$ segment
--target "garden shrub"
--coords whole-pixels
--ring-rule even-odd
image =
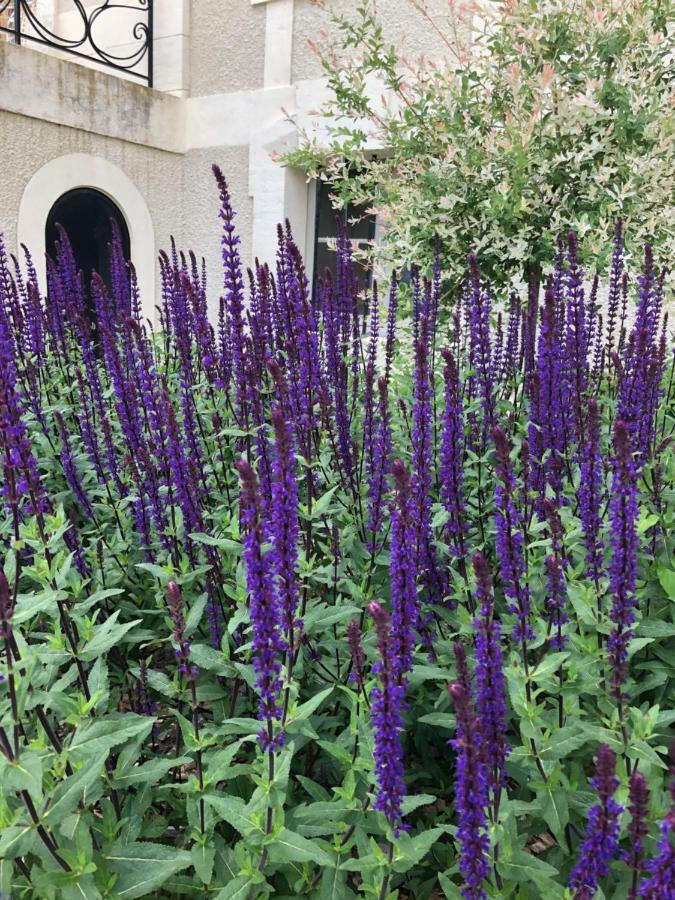
[[[583,242],[584,259],[593,268],[607,267],[614,223],[620,217],[627,225],[628,250],[637,257],[647,240],[668,259],[674,250],[675,157],[673,150],[673,17],[668,5],[656,0],[511,0],[501,3],[448,3],[447,18],[431,12],[425,0],[403,0],[420,33],[429,35],[429,44],[443,47],[440,57],[415,53],[405,45],[392,44],[375,0],[363,0],[346,13],[325,16],[332,26],[314,42],[328,82],[328,99],[316,114],[321,127],[316,135],[311,125],[300,136],[299,147],[285,155],[285,161],[329,182],[339,204],[362,204],[378,213],[384,226],[376,259],[399,266],[432,261],[435,238],[440,236],[448,291],[456,297],[468,251],[479,252],[483,274],[499,286],[526,279],[552,259],[558,234],[573,228]]]

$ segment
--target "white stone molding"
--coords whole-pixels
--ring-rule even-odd
[[[120,210],[129,231],[131,256],[136,269],[144,316],[154,322],[155,318],[155,259],[156,251],[153,223],[143,196],[131,180],[120,168],[103,158],[86,154],[75,153],[59,157],[48,162],[33,175],[24,190],[19,209],[17,228],[17,245],[25,244],[33,255],[41,290],[46,291],[45,228],[49,212],[54,204],[64,193],[77,188],[91,188],[99,191],[111,199]]]

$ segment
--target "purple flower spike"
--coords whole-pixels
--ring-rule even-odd
[[[480,722],[485,761],[490,773],[490,785],[494,793],[506,785],[505,761],[509,751],[506,741],[506,716],[505,687],[501,643],[501,630],[499,621],[495,619],[492,582],[487,561],[481,552],[476,552],[473,557],[473,566],[476,578],[476,597],[478,612],[474,621],[476,669],[476,706],[481,711]]]
[[[631,818],[628,828],[628,833],[630,840],[630,848],[623,856],[624,860],[632,871],[632,880],[628,895],[628,900],[636,900],[638,893],[639,879],[644,867],[643,859],[644,855],[644,840],[648,833],[649,791],[646,779],[642,773],[637,771],[632,774],[629,784],[629,804],[628,808]]]
[[[281,632],[281,616],[275,596],[273,574],[270,564],[270,554],[264,551],[265,535],[258,479],[250,464],[242,458],[237,464],[241,485],[241,521],[244,534],[244,557],[247,573],[247,585],[249,596],[249,609],[253,634],[253,664],[257,676],[256,685],[260,695],[258,717],[265,724],[258,736],[263,750],[272,750],[283,745],[283,733],[274,734],[275,722],[282,715],[278,700],[282,684],[280,676],[281,668],[281,658],[288,649]]]
[[[393,611],[391,628],[394,674],[400,684],[412,668],[415,643],[415,635],[419,622],[419,612],[417,596],[414,559],[410,549],[415,539],[410,476],[401,460],[396,460],[392,467],[396,493],[391,514],[392,534],[389,570]]]
[[[525,571],[523,552],[523,527],[522,516],[515,502],[516,482],[510,455],[512,445],[509,437],[501,426],[496,426],[493,433],[496,451],[496,472],[499,479],[495,491],[497,537],[496,546],[504,592],[509,601],[509,612],[518,617],[513,632],[513,639],[524,647],[534,636],[530,623],[530,597],[528,587],[524,579]]]
[[[487,832],[488,774],[484,759],[480,728],[470,695],[464,685],[455,682],[449,689],[456,713],[457,727],[456,737],[451,743],[457,754],[456,783],[456,806],[459,822],[457,834],[461,852],[459,866],[465,882],[460,891],[465,900],[483,900],[487,897],[484,884],[490,873],[489,853],[489,842]]]
[[[675,882],[675,740],[670,745],[670,754],[671,760],[669,789],[671,806],[661,826],[661,837],[658,843],[656,855],[646,864],[648,876],[643,883],[640,890],[639,896],[648,900],[674,900],[675,894],[674,886]]]
[[[602,745],[597,754],[595,776],[591,783],[598,795],[599,802],[590,809],[584,840],[580,848],[578,861],[570,876],[569,886],[574,892],[574,900],[592,900],[600,879],[609,875],[609,863],[617,856],[618,846],[619,817],[623,810],[612,798],[619,783],[615,776],[616,768],[616,755],[608,746]]]
[[[619,702],[623,697],[623,687],[628,677],[628,646],[633,633],[632,626],[634,621],[637,604],[635,593],[638,545],[637,523],[639,512],[636,468],[633,458],[631,436],[627,424],[621,420],[616,421],[614,435],[614,459],[610,506],[611,539],[610,588],[612,599],[610,618],[613,624],[607,643],[610,664],[612,693]]]
[[[275,444],[272,468],[272,519],[271,524],[274,543],[274,557],[276,573],[278,580],[277,589],[279,608],[287,638],[292,641],[293,630],[300,624],[296,619],[299,596],[297,577],[298,554],[297,547],[299,534],[298,511],[298,491],[295,470],[296,466],[292,432],[280,407],[274,407],[271,416],[275,439]]]
[[[587,405],[586,428],[584,443],[584,453],[581,466],[579,489],[579,512],[581,519],[586,550],[587,576],[593,579],[597,590],[602,570],[602,542],[600,536],[601,522],[602,474],[602,457],[600,447],[600,418],[596,398],[590,398]]]
[[[371,693],[371,720],[373,725],[375,742],[374,756],[378,791],[374,809],[385,814],[396,836],[402,829],[402,800],[406,792],[404,777],[403,754],[400,737],[403,727],[401,711],[404,703],[405,688],[397,679],[394,665],[392,640],[389,615],[381,604],[372,600],[368,607],[375,625],[379,660],[372,669],[379,679],[379,685]]]
[[[556,650],[563,650],[567,642],[567,636],[562,633],[562,626],[569,621],[565,607],[567,602],[567,593],[562,560],[557,556],[551,553],[546,559],[546,609],[548,620],[548,629],[550,636],[550,646]]]
[[[445,348],[440,352],[444,359],[445,401],[443,417],[443,432],[440,453],[440,490],[441,500],[449,516],[446,528],[449,540],[451,551],[463,561],[466,554],[465,541],[466,530],[463,480],[464,430],[461,384],[457,365],[451,352]]]

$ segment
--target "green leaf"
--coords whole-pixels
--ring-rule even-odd
[[[137,736],[150,734],[155,718],[139,716],[133,713],[111,715],[105,718],[90,719],[86,720],[78,727],[68,748],[68,754],[71,761],[78,762],[86,760],[92,756],[111,749]]]
[[[133,900],[133,898],[147,897],[164,883],[170,876],[192,864],[192,853],[166,845],[147,842],[133,842],[125,845],[117,844],[105,855],[110,870],[118,876],[114,886],[115,895],[123,900]]]
[[[675,570],[659,565],[657,567],[657,573],[660,584],[670,600],[675,600]]]
[[[452,730],[456,727],[456,718],[454,714],[450,713],[430,713],[418,718],[417,721],[421,723],[433,725],[437,727]]]
[[[57,601],[67,599],[67,595],[65,591],[58,591],[50,589],[46,589],[38,593],[24,594],[19,594],[17,598],[15,609],[12,618],[14,626],[21,624],[41,612],[49,610],[56,613],[57,605]]]
[[[548,739],[545,746],[540,748],[540,754],[543,760],[554,760],[563,758],[586,743],[588,737],[575,725],[570,725],[554,731]]]
[[[516,881],[539,881],[543,875],[547,879],[557,876],[558,872],[554,867],[525,851],[516,850],[508,860],[504,859],[500,865],[500,870],[504,878]]]
[[[333,687],[330,686],[317,694],[309,700],[299,706],[295,711],[288,719],[288,728],[293,725],[308,719],[318,708],[321,704],[333,691]]]
[[[252,893],[252,888],[257,885],[259,889],[261,885],[258,881],[254,881],[249,875],[239,875],[229,882],[219,893],[215,895],[214,900],[246,900]]]
[[[105,653],[113,646],[119,643],[126,633],[142,621],[138,619],[122,624],[117,624],[117,619],[121,610],[116,610],[102,625],[97,627],[95,635],[82,650],[79,655],[83,660],[92,660]]]
[[[199,843],[194,845],[191,850],[192,863],[198,876],[205,885],[211,881],[215,858],[215,848],[203,845]]]
[[[542,817],[557,839],[560,841],[564,838],[564,829],[569,821],[569,811],[567,799],[567,792],[562,788],[551,789],[548,784],[546,789],[538,793],[541,803]]]
[[[246,803],[241,798],[229,795],[204,794],[204,801],[216,810],[223,822],[228,824],[237,830],[241,835],[246,835],[257,828],[244,813]]]
[[[323,872],[322,876],[317,900],[353,900],[356,896],[347,885],[348,873],[335,867],[326,867]]]
[[[222,550],[231,555],[237,555],[241,554],[243,548],[241,543],[227,538],[218,538],[202,533],[191,533],[190,538],[199,543],[209,546],[215,547]]]
[[[180,757],[176,758],[151,760],[135,767],[119,775],[114,775],[113,786],[117,788],[122,787],[126,788],[132,785],[151,784],[155,782],[172,769],[186,764],[191,761],[191,757]]]
[[[42,818],[43,824],[49,827],[54,827],[67,815],[75,809],[80,801],[85,805],[92,800],[88,795],[89,790],[100,778],[108,755],[107,751],[97,756],[88,756],[87,761],[80,769],[60,783],[54,793],[52,802]]]
[[[423,795],[411,796],[406,796],[402,802],[402,811],[404,815],[408,815],[416,809],[422,806],[427,806],[435,802],[436,798],[434,795],[422,794]]]
[[[393,866],[394,870],[401,873],[418,864],[446,831],[446,827],[436,827],[420,833],[412,837],[404,833],[400,835],[397,841]]]
[[[659,515],[652,513],[650,514],[643,511],[637,523],[637,531],[638,535],[641,535],[649,529],[659,522]]]
[[[269,846],[269,855],[271,861],[282,863],[289,862],[311,862],[324,866],[333,866],[335,861],[333,857],[314,842],[284,827]]]
[[[549,653],[544,658],[530,675],[531,679],[536,681],[549,675],[557,671],[565,660],[570,656],[568,652]]]

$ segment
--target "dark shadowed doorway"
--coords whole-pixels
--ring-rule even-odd
[[[108,246],[112,238],[112,219],[119,225],[125,259],[130,259],[130,244],[128,228],[121,212],[112,200],[104,194],[92,188],[77,188],[62,195],[53,205],[47,218],[45,233],[45,245],[48,254],[53,257],[55,253],[54,246],[58,239],[57,222],[65,229],[72,247],[78,269],[83,271],[87,288],[92,271],[96,271],[110,288],[110,271]]]

